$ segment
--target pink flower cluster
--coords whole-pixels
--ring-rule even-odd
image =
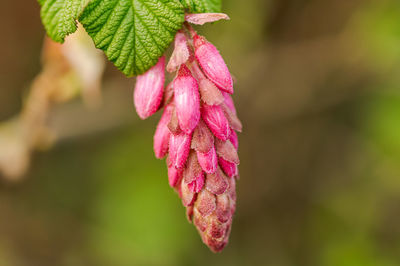
[[[161,107],[165,107],[154,136],[154,150],[156,157],[160,159],[167,156],[168,177],[170,186],[175,188],[187,210],[187,217],[196,226],[204,242],[213,252],[219,252],[224,248],[228,240],[236,204],[235,184],[238,177],[238,139],[236,131],[241,131],[242,127],[240,120],[236,117],[236,112],[231,95],[233,91],[233,84],[231,75],[223,59],[217,49],[203,37],[198,35],[191,27],[187,25],[188,31],[179,31],[175,38],[175,49],[167,66],[165,66],[165,57],[161,57],[156,65],[144,74],[138,77],[134,94],[134,104],[139,115],[143,120],[155,113]],[[165,68],[170,72],[177,72],[175,78],[164,90]]]

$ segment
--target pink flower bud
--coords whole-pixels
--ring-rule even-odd
[[[173,110],[173,106],[169,105],[164,109],[164,110],[163,114],[158,124],[154,137],[154,145],[153,145],[156,158],[161,159],[167,154],[168,150],[170,134],[171,134],[167,126],[171,118]]]
[[[185,63],[188,61],[189,57],[189,50],[187,44],[187,39],[184,33],[180,32],[179,32],[175,35],[174,50],[167,66],[167,71],[171,73],[176,71],[180,66],[180,65]]]
[[[204,72],[210,80],[216,84],[220,89],[227,92],[231,94],[233,93],[233,83],[231,75],[222,57],[216,47],[210,43],[203,37],[196,34],[193,37],[193,42],[195,50],[195,56],[200,65]]]
[[[172,134],[171,134],[169,142],[169,166],[173,166],[178,169],[183,168],[185,164],[189,154],[190,148],[191,135],[188,135],[182,132],[182,133],[176,135]]]
[[[174,81],[174,99],[179,125],[182,131],[190,135],[197,125],[199,121],[200,117],[200,101],[199,97],[198,84],[191,74],[190,70],[188,69],[186,65],[181,65],[179,70],[178,75]]]
[[[204,121],[205,122],[216,137],[224,141],[226,141],[229,137],[230,133],[230,129],[229,122],[225,116],[223,111],[220,106],[212,106],[206,105],[204,104],[202,108],[202,117]]]
[[[224,100],[224,97],[221,91],[217,88],[215,84],[207,78],[205,76],[200,68],[196,62],[195,61],[191,64],[194,77],[198,80],[200,94],[202,101],[209,105],[217,105],[221,104]]]
[[[214,22],[222,19],[227,20],[229,20],[230,19],[228,15],[223,13],[199,13],[197,14],[188,14],[185,16],[185,20],[190,23],[198,25],[202,25],[206,23]]]
[[[198,151],[197,152],[197,158],[200,165],[204,172],[205,172],[208,174],[216,173],[215,172],[217,168],[218,164],[218,162],[216,152],[214,147],[212,147],[209,151],[205,153]]]
[[[165,75],[165,58],[164,56],[159,59],[157,64],[150,69],[145,73],[137,77],[135,90],[134,91],[134,103],[138,114],[141,119],[145,119],[155,113],[158,109],[160,105],[163,95]]]

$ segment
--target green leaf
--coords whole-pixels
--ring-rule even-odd
[[[173,40],[176,32],[181,28],[184,21],[184,11],[179,0],[91,0],[79,19],[88,33],[93,39],[96,46],[104,51],[110,61],[114,63],[118,69],[128,76],[142,74],[156,63]]]
[[[142,74],[156,63],[158,59],[162,55],[173,40],[175,33],[183,26],[185,10],[192,13],[215,12],[221,12],[221,0],[37,0],[41,6],[41,18],[48,34],[53,40],[62,43],[67,35],[77,31],[77,18],[82,23],[88,33],[92,38],[97,48],[102,49],[110,60],[127,76]]]
[[[181,2],[185,8],[189,10],[189,12],[194,13],[214,13],[221,12],[221,4],[222,0],[181,0]]]
[[[76,31],[77,27],[76,20],[82,11],[86,4],[87,4],[88,0],[38,0],[41,7],[41,18],[48,35],[55,41],[58,42],[63,43],[66,36]]]

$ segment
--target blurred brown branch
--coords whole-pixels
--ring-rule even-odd
[[[84,31],[82,29],[68,37],[64,45],[58,44],[45,37],[42,54],[42,70],[31,83],[27,97],[20,113],[10,120],[0,124],[0,170],[6,178],[17,178],[24,174],[29,165],[30,155],[33,150],[48,148],[55,140],[54,132],[48,127],[48,121],[51,110],[56,105],[67,101],[73,98],[81,92],[89,106],[94,106],[99,102],[100,82],[104,67],[104,62],[100,53],[96,50]]]

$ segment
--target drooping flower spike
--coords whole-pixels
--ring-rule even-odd
[[[160,159],[166,157],[169,184],[177,191],[186,209],[188,220],[194,224],[198,230],[204,243],[214,252],[221,252],[228,242],[232,224],[232,220],[236,206],[236,180],[239,176],[238,167],[239,163],[237,131],[241,133],[242,125],[236,114],[236,110],[231,95],[233,91],[233,84],[231,75],[223,59],[215,46],[208,42],[204,37],[197,34],[189,24],[185,23],[186,30],[179,31],[176,35],[174,45],[174,50],[166,68],[167,72],[176,72],[176,76],[164,91],[165,60],[163,56],[156,65],[143,75],[138,77],[134,96],[136,109],[140,117],[144,119],[156,112],[161,107],[165,108],[156,130],[154,137],[154,148],[155,156]],[[200,25],[222,19],[230,19],[226,14],[190,14],[186,15],[186,20],[191,23]]]

